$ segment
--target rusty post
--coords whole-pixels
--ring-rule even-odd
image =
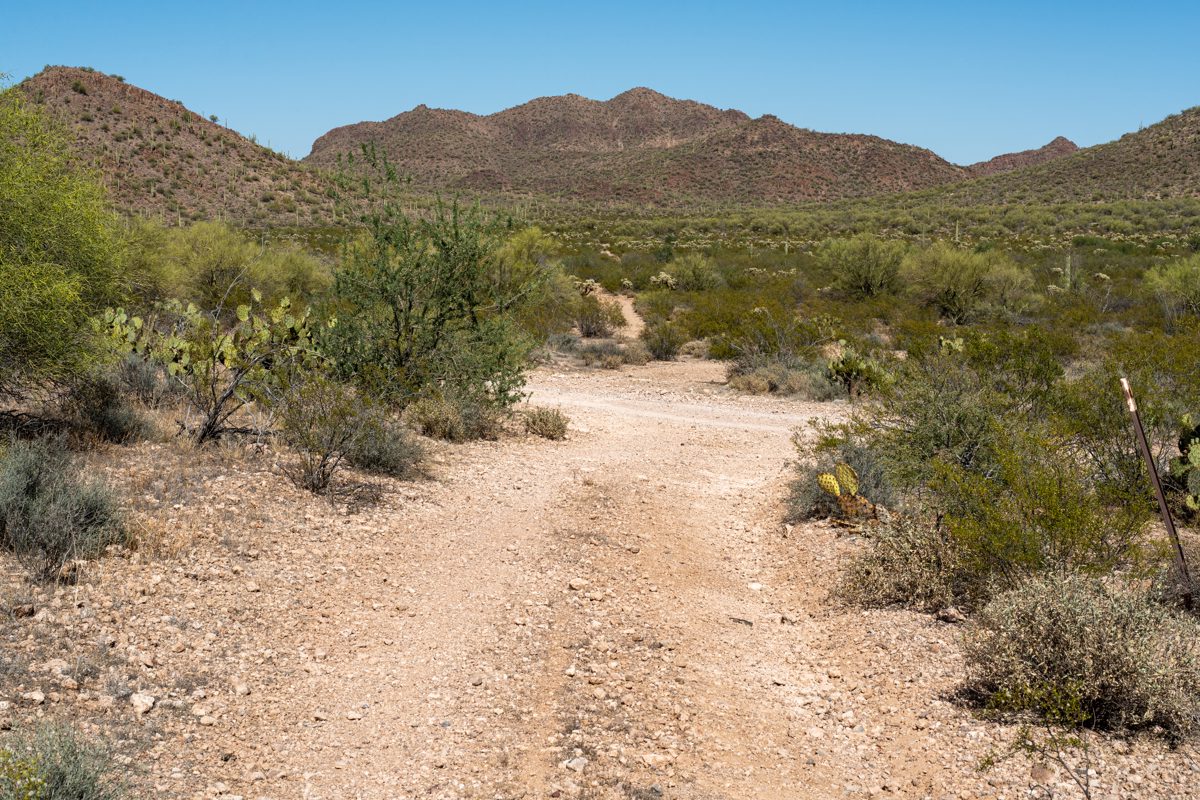
[[[1127,406],[1132,418],[1140,450],[1146,463],[1152,486],[1156,496],[1162,518],[1175,552],[1175,563],[1184,588],[1182,599],[1186,608],[1190,611],[1193,606],[1192,583],[1182,545],[1171,515],[1145,431],[1128,380],[1122,376],[1121,383]]]

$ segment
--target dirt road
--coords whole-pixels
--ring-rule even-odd
[[[1019,798],[1037,781],[1075,797],[1064,768],[1015,757],[985,772],[978,765],[1013,741],[1014,730],[976,719],[952,698],[960,679],[959,627],[906,611],[861,611],[830,599],[838,573],[861,536],[820,523],[789,528],[781,523],[794,432],[814,417],[837,418],[847,406],[739,396],[726,389],[718,362],[686,361],[604,371],[563,365],[536,369],[529,385],[532,403],[560,408],[572,418],[571,435],[561,443],[520,436],[438,449],[427,480],[390,483],[382,505],[351,514],[292,486],[272,462],[283,455],[235,443],[197,451],[176,440],[115,449],[96,464],[140,510],[138,519],[163,545],[102,560],[79,586],[28,589],[12,570],[13,609],[0,623],[5,649],[0,729],[58,716],[114,740],[150,796],[327,800],[405,798],[554,798],[720,800],[755,798]],[[1200,770],[1192,750],[1169,751],[1153,740],[1097,742],[1090,755],[1094,798],[1190,798]]]
[[[1004,745],[1005,730],[981,723],[946,699],[956,684],[958,629],[916,614],[841,609],[827,599],[838,563],[853,542],[822,524],[789,531],[780,523],[793,432],[813,417],[844,413],[844,406],[734,396],[721,386],[722,367],[710,362],[680,362],[612,372],[540,369],[530,383],[532,403],[562,408],[574,421],[565,443],[530,439],[452,448],[429,481],[382,509],[316,526],[321,544],[259,583],[288,588],[288,608],[262,623],[275,650],[294,654],[259,676],[263,686],[239,712],[240,761],[260,770],[246,794],[277,798],[634,798],[1017,797],[1029,786],[1029,763],[1018,759],[985,774],[976,769],[983,757]]]

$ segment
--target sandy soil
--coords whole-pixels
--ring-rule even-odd
[[[573,419],[567,441],[515,438],[439,449],[427,481],[391,484],[382,505],[352,515],[291,488],[267,455],[233,447],[200,457],[174,444],[145,445],[106,464],[107,476],[141,503],[138,513],[179,549],[108,559],[78,587],[48,591],[21,588],[10,574],[10,597],[36,609],[4,623],[7,645],[30,653],[6,683],[1,718],[18,727],[40,716],[67,715],[118,737],[139,780],[160,796],[287,798],[665,798],[1026,797],[1037,782],[1071,797],[1066,771],[1017,756],[983,772],[978,764],[1012,740],[1013,730],[978,720],[951,699],[960,671],[957,641],[962,628],[906,611],[866,612],[837,605],[828,594],[858,537],[822,524],[791,528],[780,524],[794,433],[812,419],[843,415],[846,406],[738,396],[724,388],[720,363],[686,361],[609,371],[547,366],[531,375],[531,403],[560,408]],[[1199,773],[1192,753],[1138,740],[1097,743],[1092,753],[1094,797],[1194,797]],[[154,708],[139,714],[137,696],[154,697]]]

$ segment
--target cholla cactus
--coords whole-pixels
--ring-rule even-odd
[[[657,275],[651,277],[649,281],[651,285],[659,288],[676,289],[676,279],[671,274],[661,270]]]

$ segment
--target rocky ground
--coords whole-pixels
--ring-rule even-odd
[[[780,523],[793,433],[812,418],[843,414],[846,406],[736,396],[724,388],[720,363],[687,361],[603,371],[546,365],[531,375],[532,403],[562,408],[573,420],[566,442],[520,437],[438,449],[426,480],[388,483],[381,504],[352,514],[295,489],[279,472],[276,453],[233,443],[199,453],[177,440],[97,453],[94,466],[127,496],[143,543],[137,552],[102,559],[70,587],[33,587],[7,562],[0,606],[0,727],[21,729],[42,718],[64,718],[111,739],[146,796],[177,798],[660,798],[1003,798],[1081,795],[1063,765],[1018,754],[984,771],[980,764],[1014,740],[1015,729],[980,720],[956,702],[961,627],[916,613],[847,609],[828,596],[842,562],[861,543],[854,534],[822,524],[791,528]],[[1093,741],[1088,761],[1069,753],[1071,767],[1090,770],[1093,798],[1190,798],[1200,793],[1200,767],[1193,751],[1138,739]]]

